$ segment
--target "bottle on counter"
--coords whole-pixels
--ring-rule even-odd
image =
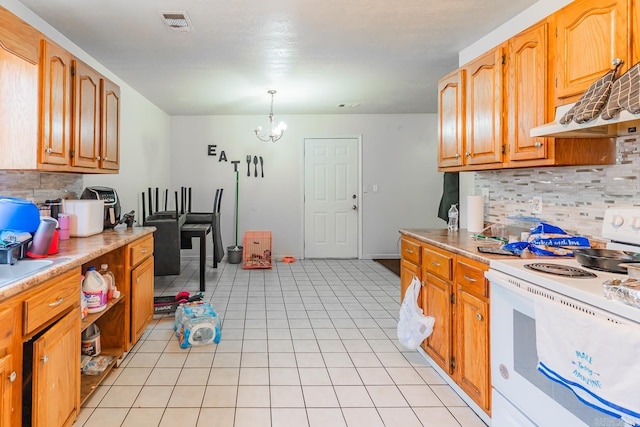
[[[107,285],[107,299],[110,300],[114,298],[114,293],[116,289],[115,282],[115,277],[108,267],[108,264],[102,264],[99,272],[104,278]]]
[[[452,204],[448,212],[448,230],[451,231],[457,231],[458,229],[458,215],[459,213],[456,204]]]

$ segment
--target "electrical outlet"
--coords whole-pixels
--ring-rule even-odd
[[[534,196],[529,202],[531,206],[531,213],[534,214],[541,214],[542,212],[542,198],[539,196]]]

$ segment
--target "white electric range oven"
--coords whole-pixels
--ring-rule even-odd
[[[623,274],[592,270],[582,266],[573,258],[524,259],[506,258],[492,261],[486,277],[490,281],[491,349],[492,413],[492,427],[538,426],[547,427],[593,426],[612,427],[632,425],[615,416],[610,415],[588,406],[578,400],[571,390],[551,380],[538,371],[538,353],[536,341],[536,327],[535,304],[542,300],[561,304],[562,309],[606,319],[614,329],[618,323],[637,326],[640,334],[640,309],[603,296],[603,283],[608,280],[623,280],[629,277]],[[630,217],[622,220],[611,212],[605,215],[605,224],[617,224],[614,236],[637,236],[640,240],[640,210],[634,210]],[[569,276],[561,276],[554,274],[567,268]],[[606,229],[608,225],[603,225],[603,236],[612,235]],[[598,340],[597,335],[586,339]],[[628,393],[639,393],[637,388]],[[583,277],[574,275],[585,273]]]

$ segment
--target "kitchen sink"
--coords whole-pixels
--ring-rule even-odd
[[[22,279],[61,262],[66,259],[58,259],[54,260],[46,259],[25,259],[17,261],[14,265],[6,264],[0,264],[0,287],[3,287],[16,281]]]

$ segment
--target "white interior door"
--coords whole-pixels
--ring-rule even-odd
[[[305,233],[304,250],[305,258],[357,258],[358,244],[358,142],[357,138],[307,138],[305,142],[305,168],[304,209]]]

